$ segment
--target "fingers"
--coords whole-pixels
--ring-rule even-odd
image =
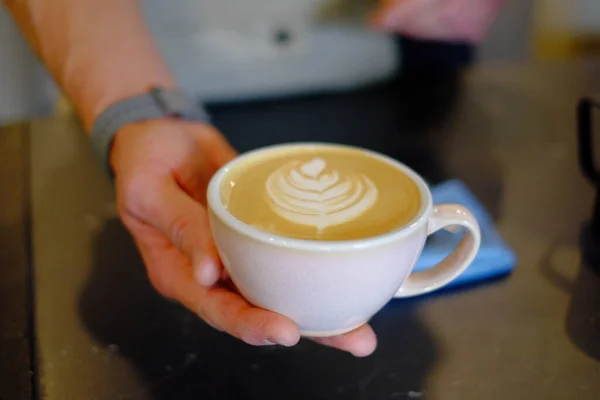
[[[375,350],[377,346],[377,339],[375,333],[369,325],[364,325],[356,330],[339,336],[320,338],[312,338],[312,340],[318,343],[345,351],[349,352],[357,357],[365,357],[371,355]]]
[[[223,287],[204,288],[196,284],[190,262],[166,237],[152,227],[132,223],[134,236],[148,270],[149,277],[154,287],[164,296],[177,301],[199,316],[210,325],[250,344],[258,346],[276,344],[291,346],[297,344],[300,338],[300,331],[293,321],[281,315],[254,307],[239,295]],[[376,349],[377,341],[374,332],[367,324],[354,331],[337,337],[313,338],[314,342],[349,352],[358,357],[368,356]]]
[[[278,344],[288,347],[296,345],[300,339],[300,332],[294,322],[284,316],[255,307],[251,305],[239,295],[224,288],[217,287],[208,290],[201,306],[201,312],[209,317],[216,325],[221,327],[232,335],[252,345],[259,345]]]
[[[381,28],[399,32],[406,35],[428,40],[464,41],[476,43],[482,40],[504,0],[386,0],[381,2],[381,6],[371,19],[374,25]]]
[[[203,206],[189,196],[169,177],[154,178],[151,184],[130,198],[137,199],[130,208],[130,212],[134,213],[136,218],[151,226],[155,227],[167,237],[173,245],[189,258],[192,265],[196,282],[203,286],[210,286],[216,283],[221,275],[221,265],[213,241],[206,210]]]
[[[227,163],[236,157],[237,153],[227,140],[225,140],[221,134],[215,134],[207,137],[200,141],[200,146],[211,149],[209,156],[212,164],[218,168]]]
[[[156,240],[148,241],[142,240],[137,241],[146,264],[152,283],[162,294],[179,302],[202,318],[210,325],[250,344],[258,346],[277,344],[285,346],[292,346],[298,343],[300,337],[300,333],[296,325],[289,319],[278,314],[254,307],[239,295],[223,287],[205,288],[197,285],[193,277],[190,265],[186,258],[173,247],[169,249],[159,245]]]
[[[199,285],[210,286],[216,283],[222,275],[222,266],[213,242],[205,206],[207,185],[214,172],[236,155],[234,150],[218,131],[209,125],[188,122],[158,121],[151,124],[130,125],[128,132],[120,135],[121,152],[115,150],[114,154],[120,154],[124,160],[117,174],[117,185],[120,213],[123,220],[137,220],[151,227],[155,227],[161,232],[184,254],[190,259],[194,268],[194,276]]]

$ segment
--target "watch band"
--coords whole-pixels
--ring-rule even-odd
[[[175,117],[190,121],[210,122],[210,117],[201,105],[194,102],[182,92],[176,89],[152,88],[149,92],[133,97],[122,100],[108,107],[95,121],[91,133],[92,148],[103,168],[112,175],[109,159],[109,154],[114,137],[119,130],[127,124],[166,117]]]

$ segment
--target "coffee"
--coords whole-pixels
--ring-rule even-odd
[[[399,168],[367,152],[341,146],[314,145],[298,147],[286,147],[256,154],[233,166],[223,180],[220,188],[222,203],[233,216],[245,223],[266,232],[291,238],[328,241],[354,240],[381,235],[405,226],[417,216],[422,204],[420,191],[416,183]]]

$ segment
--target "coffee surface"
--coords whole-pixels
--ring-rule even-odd
[[[381,235],[404,226],[416,217],[421,207],[421,196],[417,184],[402,171],[370,154],[357,149],[316,145],[308,147],[292,147],[277,149],[253,156],[233,166],[222,181],[221,200],[230,213],[238,219],[263,231],[291,238],[330,241],[353,240]]]

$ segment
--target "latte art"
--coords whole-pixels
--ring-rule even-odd
[[[278,149],[269,149],[249,155],[243,160],[230,167],[220,186],[222,203],[230,214],[242,223],[272,235],[302,240],[333,241],[357,240],[378,236],[406,226],[417,216],[422,205],[420,190],[414,180],[397,165],[362,150],[333,145],[286,145]]]
[[[293,161],[279,168],[270,174],[266,182],[266,193],[272,210],[284,219],[297,224],[314,227],[320,232],[328,227],[349,222],[359,217],[371,208],[378,199],[378,191],[374,183],[366,175],[343,171],[337,171],[325,172],[327,165],[326,161],[320,158],[315,158],[307,162]]]

